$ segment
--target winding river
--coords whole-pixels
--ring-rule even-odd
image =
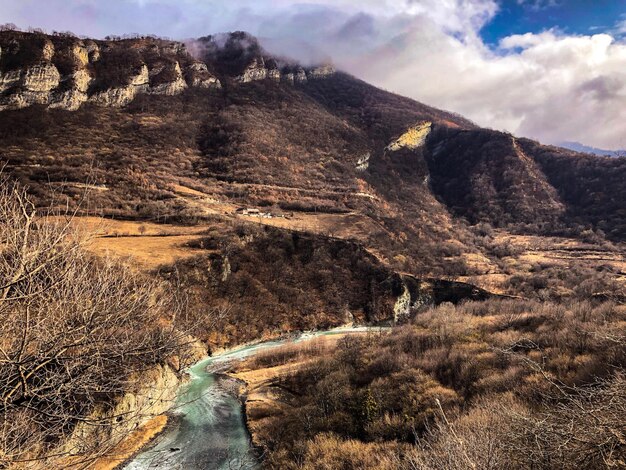
[[[229,350],[203,360],[189,368],[190,381],[182,387],[173,412],[175,417],[164,433],[155,439],[152,444],[126,464],[123,468],[127,470],[158,469],[245,470],[259,468],[259,463],[251,444],[241,403],[228,386],[224,386],[224,379],[215,371],[230,361],[242,359],[263,351],[291,342],[300,342],[326,335],[380,331],[379,327],[358,327],[356,328],[344,328],[312,333],[304,333],[295,339],[270,341]]]

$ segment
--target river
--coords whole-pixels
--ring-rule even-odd
[[[358,327],[354,328],[340,328],[326,331],[302,334],[294,339],[270,341],[229,350],[202,360],[188,369],[190,381],[181,387],[181,391],[172,412],[174,416],[165,432],[155,439],[148,447],[122,467],[127,470],[159,469],[246,470],[258,468],[259,462],[250,440],[241,403],[229,387],[224,385],[224,378],[214,371],[219,369],[220,364],[242,359],[289,342],[300,342],[326,335],[380,331],[379,327]]]

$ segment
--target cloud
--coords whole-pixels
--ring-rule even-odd
[[[508,36],[494,50],[481,41],[480,31],[497,13],[499,6],[495,0],[309,0],[305,2],[290,0],[112,0],[105,2],[94,0],[0,0],[0,22],[14,22],[21,26],[40,26],[50,30],[70,30],[91,36],[136,32],[160,34],[181,39],[229,30],[245,30],[260,37],[269,50],[310,62],[326,60],[331,57],[337,66],[377,85],[429,104],[461,113],[480,124],[553,143],[564,141],[578,141],[602,148],[625,148],[626,140],[626,44],[616,32],[626,24],[619,23],[610,34],[571,36],[557,30]],[[532,9],[554,5],[552,0],[522,2]]]
[[[529,8],[535,11],[539,11],[559,6],[563,3],[562,0],[517,0],[518,5],[521,5]]]

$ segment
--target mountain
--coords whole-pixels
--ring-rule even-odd
[[[226,448],[244,423],[269,468],[446,468],[468,461],[474,468],[599,468],[616,463],[623,445],[623,385],[626,260],[626,160],[576,152],[481,127],[461,116],[379,89],[325,64],[310,67],[267,53],[253,36],[240,32],[208,36],[183,43],[151,37],[84,39],[68,35],[0,31],[0,234],[0,249],[2,377],[0,468],[114,468],[163,430],[194,441],[174,448],[166,437],[163,452],[148,451],[151,459],[193,457],[202,468],[208,455],[232,466],[241,456],[219,452],[206,432],[214,428]],[[194,367],[194,386],[181,389],[187,367],[210,352],[271,339],[244,363],[225,361],[209,374],[204,361]],[[347,325],[390,326],[388,330],[300,343],[262,352],[278,337]],[[203,397],[184,401],[204,420],[169,420],[164,415],[182,389]],[[236,430],[216,427],[211,409],[238,422]],[[249,403],[242,411],[232,395],[245,388]],[[239,374],[236,383],[223,372]]]
[[[4,110],[0,121],[1,155],[7,171],[28,186],[41,204],[59,203],[77,205],[86,186],[90,187],[89,205],[81,204],[82,212],[112,217],[164,221],[187,221],[242,207],[265,208],[276,215],[303,214],[334,216],[337,224],[325,223],[327,233],[361,242],[399,270],[442,275],[464,257],[458,254],[458,240],[468,253],[478,252],[467,224],[487,223],[494,227],[534,234],[569,234],[598,229],[614,240],[625,239],[626,161],[586,155],[481,128],[464,118],[376,88],[327,65],[306,68],[289,59],[270,56],[252,36],[242,32],[204,37],[184,44],[151,37],[103,41],[7,31],[0,33],[0,105]],[[222,209],[193,200],[181,193],[181,186],[222,204]]]
[[[568,149],[583,153],[587,153],[604,156],[618,156],[624,154],[625,150],[607,150],[593,147],[582,144],[578,142],[565,141],[558,144],[560,145],[558,146]]]

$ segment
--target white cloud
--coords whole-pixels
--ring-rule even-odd
[[[522,5],[530,8],[536,11],[543,10],[561,5],[563,0],[517,0],[518,5]]]
[[[111,0],[104,2],[93,0],[49,0],[44,3],[36,0],[0,0],[0,23],[11,21],[23,26],[33,25],[97,36],[129,32],[154,33],[181,38],[237,29],[246,30],[263,38],[270,49],[308,60],[319,60],[331,56],[338,66],[372,83],[433,105],[461,113],[481,124],[550,142],[570,140],[606,148],[626,148],[626,43],[609,35],[568,36],[556,30],[535,34],[515,35],[502,39],[497,50],[490,49],[480,40],[479,30],[497,13],[498,3],[494,0],[307,0],[306,3],[292,0]],[[532,8],[550,6],[554,1],[523,1]],[[626,25],[618,24],[611,34],[619,39],[619,28],[626,29]]]

